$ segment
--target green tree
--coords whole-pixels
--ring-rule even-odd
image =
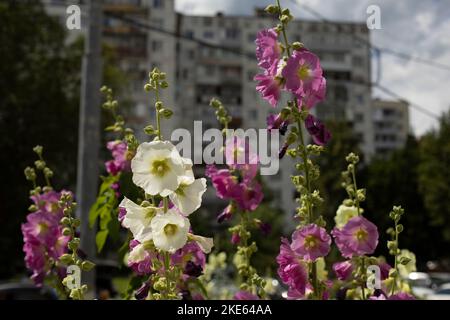
[[[448,250],[444,249],[450,244],[450,112],[447,112],[441,116],[439,128],[430,132],[423,137],[420,142],[420,161],[418,169],[419,179],[419,189],[422,195],[427,215],[427,221],[431,226],[441,228],[439,235],[440,239],[435,244],[441,243],[442,254],[449,256]]]
[[[23,171],[26,166],[31,164],[34,158],[32,147],[38,144],[45,146],[46,160],[55,172],[55,186],[74,189],[76,172],[81,59],[83,54],[83,42],[82,37],[70,45],[66,45],[66,30],[56,18],[49,17],[44,11],[39,1],[8,1],[0,3],[0,136],[0,149],[2,153],[0,160],[2,182],[0,186],[0,278],[10,277],[24,268],[20,224],[24,222],[29,204],[28,194],[29,186],[25,181]],[[117,68],[112,48],[104,48],[104,82],[117,90],[125,79]]]
[[[388,237],[385,231],[392,225],[388,215],[394,205],[400,205],[406,210],[402,222],[405,227],[404,235],[401,240],[401,247],[414,251],[423,264],[427,259],[436,258],[442,248],[438,246],[440,242],[437,230],[430,222],[427,216],[427,211],[424,206],[423,195],[419,189],[419,177],[418,168],[421,156],[418,141],[413,137],[409,137],[404,148],[395,152],[388,159],[374,159],[367,169],[364,182],[367,189],[367,203],[365,215],[377,224],[380,234],[379,253],[387,256],[386,242]],[[432,248],[429,243],[436,243]]]

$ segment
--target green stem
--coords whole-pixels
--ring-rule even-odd
[[[162,140],[161,127],[161,121],[159,112],[156,108],[156,106],[155,105],[156,121],[158,135],[158,139],[161,141]],[[159,92],[159,88],[157,83],[156,85],[155,91],[156,101],[157,103],[160,102]]]
[[[365,261],[365,257],[363,255],[361,258],[361,272],[363,276],[366,275]],[[366,300],[365,289],[365,283],[361,283],[362,297],[363,300]]]
[[[393,281],[391,289],[391,295],[395,293],[395,291],[397,284],[397,279],[399,274],[398,265],[398,250],[399,246],[398,239],[397,225],[398,225],[397,221],[395,221],[394,227],[395,233],[395,246],[394,265],[395,275]]]
[[[357,211],[359,217],[361,214],[360,206],[357,191],[358,191],[357,187],[356,178],[355,169],[355,165],[353,165],[352,172],[352,176],[354,188],[355,196],[354,200],[357,206]]]
[[[297,119],[297,124],[300,142],[299,141],[299,145],[302,151],[302,156],[304,167],[304,173],[306,185],[307,193],[307,200],[306,202],[308,214],[308,223],[313,223],[313,213],[312,206],[310,202],[311,198],[311,183],[310,178],[308,161],[309,157],[306,147],[303,135],[303,127],[299,119]],[[277,4],[279,11],[279,18],[282,25],[282,33],[285,44],[285,49],[289,57],[291,54],[290,46],[287,35],[285,23],[281,22],[282,9],[281,5],[280,0],[277,0]],[[312,267],[311,274],[313,281],[314,295],[316,295],[318,299],[320,299],[318,289],[319,289],[317,273],[317,267],[316,262],[313,262]],[[294,97],[293,101],[296,111],[299,110],[298,100]]]

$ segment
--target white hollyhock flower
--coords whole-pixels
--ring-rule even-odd
[[[142,187],[147,194],[154,195],[160,194],[162,196],[167,196],[178,188],[181,178],[185,175],[186,165],[182,158],[173,144],[168,141],[155,141],[143,143],[137,148],[136,156],[131,160],[131,168],[133,173],[132,180],[137,186]]]
[[[153,241],[156,248],[172,253],[181,248],[186,244],[190,225],[190,223],[188,219],[182,216],[173,209],[169,209],[166,213],[159,214],[152,219],[151,224],[153,235]]]
[[[344,227],[351,218],[358,216],[358,208],[354,206],[352,206],[340,205],[336,213],[336,215],[334,219],[336,224],[336,227],[340,229]],[[360,213],[362,213],[364,209],[360,209]]]
[[[202,196],[206,190],[206,181],[205,177],[200,179],[197,179],[193,182],[189,184],[189,180],[183,179],[180,184],[179,188],[173,193],[169,195],[170,199],[176,207],[180,210],[183,215],[189,215],[200,207],[202,200]]]
[[[143,207],[137,204],[125,197],[118,206],[126,209],[126,214],[122,222],[122,225],[127,228],[131,231],[135,239],[142,243],[152,239],[152,231],[150,223],[153,217],[164,210],[162,208],[150,207]]]
[[[138,244],[132,249],[128,256],[128,260],[127,258],[129,264],[133,263],[137,263],[143,261],[147,257],[147,253],[145,249],[145,245],[143,244]]]
[[[185,171],[181,179],[183,184],[191,184],[195,179],[192,168],[193,167],[193,163],[191,159],[182,157],[182,163],[183,161]]]
[[[190,234],[189,237],[198,244],[201,250],[206,254],[210,253],[212,248],[214,245],[213,240],[212,238],[208,238],[196,235]]]

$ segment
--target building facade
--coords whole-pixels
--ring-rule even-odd
[[[402,148],[405,146],[409,132],[409,106],[407,102],[401,101],[391,101],[375,99],[372,106],[372,115],[374,131],[374,136],[375,152],[376,156],[384,157],[388,156],[391,152]]]

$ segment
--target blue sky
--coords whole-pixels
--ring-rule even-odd
[[[450,66],[450,4],[448,0],[298,0],[282,0],[282,6],[288,6],[297,18],[316,19],[302,8],[302,4],[307,5],[325,17],[332,20],[365,21],[367,17],[366,8],[373,3],[381,8],[381,20],[382,30],[371,30],[372,41],[376,45],[445,64]],[[434,113],[439,114],[450,107],[450,70],[441,69],[425,65],[384,54],[382,58],[382,69],[381,84],[409,100],[420,105]],[[214,14],[219,11],[229,14],[252,15],[254,6],[263,7],[275,1],[269,0],[176,0],[176,6],[178,11],[189,14]],[[412,128],[415,133],[419,135],[436,126],[437,122],[412,108],[410,114]],[[387,97],[375,90],[373,95],[381,97]]]

